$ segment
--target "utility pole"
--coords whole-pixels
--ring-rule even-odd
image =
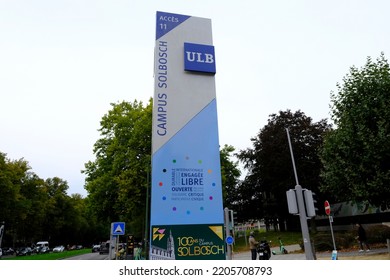
[[[2,241],[5,229],[5,222],[3,221],[0,227],[0,247],[1,249]]]
[[[146,196],[146,200],[145,205],[146,203],[145,210],[145,230],[144,241],[143,246],[144,244],[145,259],[148,259],[149,253],[149,245],[148,247],[149,241],[149,199],[150,181],[150,170],[148,166],[147,177]]]
[[[299,184],[295,163],[292,147],[288,128],[286,128],[286,129],[289,145],[292,161],[293,168],[296,182],[295,190],[300,221],[303,240],[305,254],[307,260],[315,260],[310,240],[310,236],[308,228],[306,212],[305,203],[303,196],[303,192],[302,188]]]

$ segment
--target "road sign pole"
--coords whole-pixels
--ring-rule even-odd
[[[115,252],[115,260],[119,259],[118,258],[118,252],[119,240],[119,236],[116,236]]]
[[[333,217],[329,216],[329,220],[331,232],[333,244],[334,250],[336,250],[335,240],[334,235],[332,224],[332,218]]]
[[[329,215],[329,220],[331,232],[332,237],[333,245],[334,250],[332,251],[332,255],[331,259],[333,260],[337,260],[338,259],[337,254],[337,250],[336,248],[334,234],[332,224],[333,220],[332,222],[332,216]]]
[[[229,221],[229,210],[226,206],[226,208],[224,208],[225,226],[225,231],[226,237],[230,236]],[[232,260],[232,250],[231,245],[227,244],[226,245],[227,250],[226,255],[226,259],[228,260]]]
[[[337,260],[337,250],[336,248],[334,234],[332,225],[333,219],[331,215],[331,209],[330,204],[327,200],[324,202],[325,212],[327,216],[328,214],[329,219],[331,234],[332,235],[333,247],[334,249],[332,253],[332,260]]]
[[[112,222],[111,224],[110,235],[109,250],[109,260],[112,260],[112,244],[113,236],[112,231],[113,233],[113,228],[114,224]]]

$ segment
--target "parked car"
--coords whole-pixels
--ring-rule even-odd
[[[3,255],[12,256],[14,254],[15,254],[14,248],[13,250],[10,246],[8,249],[3,250]]]
[[[55,252],[63,252],[65,249],[65,247],[61,245],[59,246],[54,247],[52,251]]]
[[[2,252],[3,256],[9,255],[13,255],[15,253],[13,249],[9,247],[10,248],[6,248],[6,247],[2,249]]]
[[[30,253],[34,254],[38,254],[40,250],[40,247],[34,247],[33,249],[32,247],[32,252]]]
[[[109,249],[110,243],[108,240],[106,243],[103,243],[100,245],[99,254],[107,254],[109,253]]]
[[[100,248],[100,245],[93,245],[92,248],[92,253],[97,252],[99,252]]]
[[[40,241],[36,243],[36,249],[37,253],[46,253],[50,251],[49,246],[49,242],[47,241]]]
[[[40,241],[36,243],[36,246],[39,247],[49,247],[49,242],[47,241]]]
[[[49,253],[50,252],[50,248],[45,246],[43,248],[42,246],[39,252],[40,254]]]
[[[16,252],[16,255],[19,256],[24,256],[31,255],[32,253],[32,249],[29,247],[21,247],[23,248],[19,248]]]

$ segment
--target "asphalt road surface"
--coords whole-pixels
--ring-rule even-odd
[[[65,259],[68,260],[107,260],[108,258],[108,254],[100,254],[97,252],[93,253],[89,253],[72,257]]]

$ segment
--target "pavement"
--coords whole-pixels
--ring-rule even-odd
[[[289,245],[285,246],[285,247],[289,253],[287,254],[280,254],[272,255],[270,260],[306,260],[306,255],[301,252],[301,247],[297,244],[293,245]],[[372,255],[374,254],[390,252],[388,248],[380,248],[376,249],[373,249],[368,252],[350,251],[346,252],[338,251],[338,257],[356,256],[361,255]],[[233,260],[251,260],[251,253],[248,249],[248,251],[237,253],[233,253]],[[316,254],[317,259],[322,259],[326,260],[327,259],[331,260],[333,258],[331,257],[332,253],[330,252],[321,252]],[[271,251],[279,252],[279,247],[271,247]]]

